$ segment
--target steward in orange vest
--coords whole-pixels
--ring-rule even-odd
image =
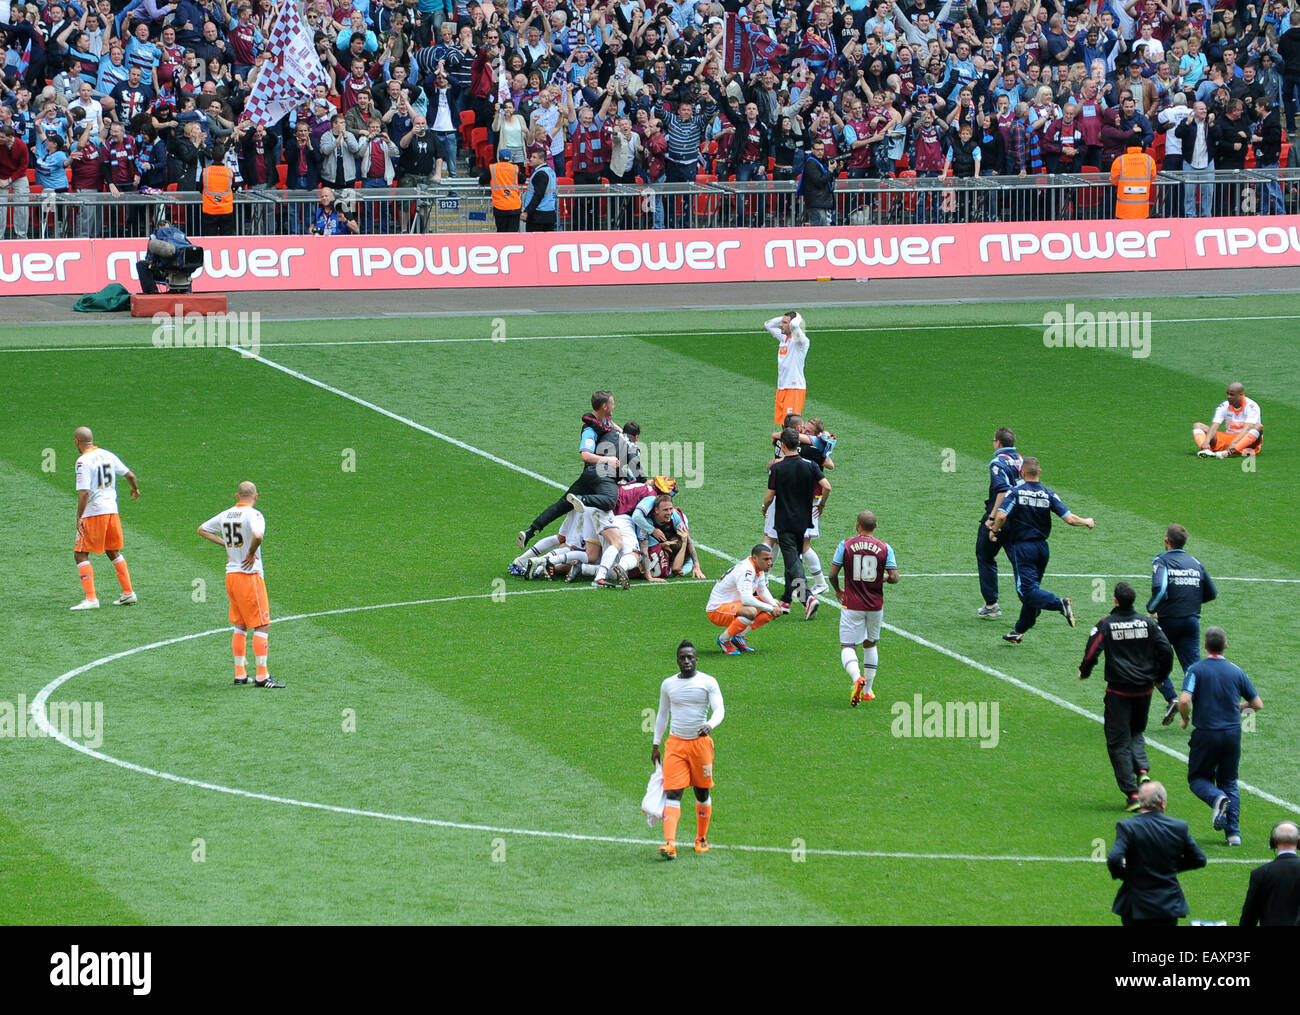
[[[489,169],[493,208],[497,231],[502,232],[518,232],[522,207],[522,189],[519,168],[514,162],[498,161],[491,164]]]
[[[200,179],[200,188],[202,192],[202,203],[201,226],[203,235],[234,235],[234,201],[233,197],[234,181],[232,170],[226,165],[215,163],[203,169]]]
[[[1116,188],[1116,214],[1119,219],[1144,219],[1149,217],[1151,187],[1156,175],[1155,161],[1139,146],[1133,146],[1113,162],[1110,173],[1112,183]]]

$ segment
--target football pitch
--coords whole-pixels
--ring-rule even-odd
[[[1187,731],[1152,720],[1147,747],[1173,816],[1187,819],[1211,864],[1181,877],[1194,919],[1237,921],[1250,867],[1268,859],[1268,828],[1300,810],[1293,662],[1299,652],[1300,577],[1294,547],[1300,405],[1299,296],[1079,302],[1075,310],[1150,313],[1149,352],[1045,345],[1043,317],[1063,304],[809,308],[808,407],[839,439],[818,549],[825,567],[861,508],[875,510],[902,575],[887,591],[876,700],[851,710],[832,606],[810,622],[788,616],[753,634],[754,655],[723,657],[703,608],[712,581],[759,540],[775,381],[775,346],[761,322],[786,307],[661,313],[262,322],[258,357],[223,348],[155,348],[152,323],[0,329],[0,362],[8,379],[0,483],[7,506],[7,662],[0,674],[0,922],[7,924],[473,923],[1116,924],[1104,857],[1123,813],[1100,728],[1103,678],[1075,679],[1089,625],[1109,609],[1112,583],[1126,577],[1144,598],[1167,523],[1180,521],[1221,591],[1201,620],[1227,628],[1229,657],[1249,673],[1266,705],[1243,736],[1242,848],[1230,850],[1186,784]],[[598,387],[615,391],[615,420],[640,422],[643,444],[682,458],[680,495],[709,580],[607,590],[507,577],[516,532],[577,476],[579,417]],[[1096,531],[1054,526],[1045,588],[1075,599],[1078,629],[1047,613],[1019,646],[1002,641],[1018,606],[1008,564],[1001,563],[1002,620],[981,620],[973,551],[995,428],[1006,424],[1075,514],[1096,517]],[[716,755],[712,853],[662,864],[640,808],[658,691],[682,639],[692,639],[727,700]],[[284,691],[233,686],[222,554],[194,529],[232,501],[238,481],[254,480],[268,524],[264,555],[272,613],[269,667]],[[102,610],[75,614],[73,430],[85,424],[140,477],[141,499],[119,498],[138,606],[118,608],[112,567],[94,557]],[[1197,459],[1190,435],[1237,379],[1262,407],[1266,448],[1257,461]],[[40,735],[26,715],[35,700],[63,717],[63,741]],[[962,728],[921,722],[932,704],[984,720]],[[688,792],[679,837],[695,832]]]

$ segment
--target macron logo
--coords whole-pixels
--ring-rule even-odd
[[[68,952],[56,952],[51,957],[50,983],[55,986],[130,986],[136,996],[149,995],[151,988],[151,952],[82,952],[75,944]]]

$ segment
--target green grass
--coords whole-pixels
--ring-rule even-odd
[[[29,700],[54,678],[93,660],[185,634],[213,634],[128,655],[71,678],[53,700],[103,702],[105,755],[194,781],[341,809],[292,806],[129,771],[46,739],[0,739],[7,793],[0,805],[0,923],[639,923],[653,921],[936,924],[1109,922],[1113,883],[1091,858],[1109,845],[1120,810],[1098,724],[986,672],[996,671],[1100,714],[1102,682],[1074,680],[1085,635],[1046,615],[1020,647],[999,640],[1008,623],[978,621],[975,578],[915,576],[969,572],[993,428],[1010,423],[1073,511],[1097,517],[1096,532],[1056,527],[1047,588],[1074,597],[1084,625],[1104,613],[1111,580],[1062,574],[1145,576],[1167,522],[1180,520],[1214,576],[1299,579],[1291,546],[1300,386],[1289,321],[1248,321],[1266,310],[1248,298],[1105,305],[1206,322],[1155,323],[1151,357],[1043,347],[1040,304],[812,310],[808,408],[841,437],[819,552],[825,564],[862,506],[876,510],[904,575],[888,592],[876,703],[850,711],[833,610],[809,625],[785,620],[754,635],[755,656],[722,659],[702,609],[709,585],[681,582],[619,594],[502,580],[515,532],[556,494],[549,486],[258,362],[218,349],[152,350],[149,325],[0,330],[0,350],[95,344],[94,352],[0,352],[12,384],[0,442],[0,495],[20,508],[7,540],[9,665],[0,676],[0,701]],[[757,539],[774,381],[773,347],[754,312],[509,317],[508,337],[573,335],[571,339],[489,342],[490,319],[263,323],[264,357],[566,485],[575,474],[577,418],[594,387],[614,387],[620,420],[640,421],[645,441],[702,441],[704,482],[679,496],[700,541],[735,558]],[[727,719],[719,731],[712,855],[660,865],[639,809],[657,690],[683,637],[693,638],[727,698]],[[1292,756],[1300,725],[1290,708],[1300,584],[1224,581],[1205,621],[1221,624],[1268,706],[1245,741],[1242,779],[1294,804],[1300,797]],[[74,615],[72,428],[86,423],[139,474],[144,496],[121,510],[140,607]],[[231,686],[221,555],[193,532],[246,478],[257,481],[269,527],[265,555],[273,611],[272,672],[290,686],[274,695]],[[1233,378],[1263,405],[1268,445],[1254,472],[1191,455],[1190,422],[1209,416]],[[924,700],[998,703],[999,743],[891,736],[892,704]],[[1249,867],[1220,862],[1182,879],[1196,918],[1235,919]],[[1152,751],[1155,772],[1213,860],[1229,857],[1175,757]],[[1244,856],[1258,859],[1281,808],[1243,793]],[[988,860],[832,856],[816,850],[1057,858]],[[398,337],[477,339],[433,344],[310,345]],[[1154,728],[1149,740],[1186,752],[1186,731]],[[689,887],[692,912],[663,909],[669,888]],[[1268,315],[1300,314],[1300,299],[1270,298]],[[117,595],[111,570],[98,559],[101,597]],[[645,843],[540,836],[538,831]],[[711,579],[728,565],[706,555]],[[1003,609],[1015,599],[1004,572]]]

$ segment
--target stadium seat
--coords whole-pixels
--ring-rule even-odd
[[[695,201],[695,216],[711,219],[716,215],[720,207],[720,195],[715,192],[697,194]],[[717,182],[717,176],[713,174],[702,174],[697,175],[697,183],[703,187]]]
[[[557,219],[560,224],[567,224],[570,229],[573,210],[573,198],[560,197],[557,201]],[[573,186],[573,178],[569,176],[557,177],[557,186],[561,188]]]
[[[1092,218],[1100,204],[1101,192],[1099,188],[1089,185],[1080,185],[1077,206],[1080,218]],[[1100,168],[1091,166],[1082,166],[1081,173],[1085,175],[1094,174],[1100,175]],[[1094,214],[1083,214],[1088,211]]]
[[[459,115],[459,129],[462,147],[471,147],[470,134],[474,126],[475,120],[475,113],[471,110],[464,110]]]
[[[907,154],[895,161],[894,168],[895,174],[901,176],[906,172],[910,170],[910,160]]]
[[[34,168],[30,168],[26,170],[26,174],[29,185],[34,185],[36,177]]]
[[[470,133],[470,149],[476,153],[482,143],[487,141],[489,137],[489,132],[487,127],[473,127]]]
[[[1287,168],[1288,162],[1289,152],[1291,148],[1291,143],[1284,140],[1281,148],[1279,166],[1281,168]]]
[[[1244,168],[1248,170],[1255,169],[1257,165],[1257,157],[1254,145],[1250,145],[1247,150]]]
[[[915,187],[917,176],[916,170],[904,169],[898,173],[899,180],[903,181],[903,186],[907,188],[903,196],[903,205],[904,211],[910,214],[915,212],[918,196]]]
[[[280,164],[275,167],[277,174],[277,180],[276,189],[283,191],[288,189],[287,182],[288,166],[285,164]]]

